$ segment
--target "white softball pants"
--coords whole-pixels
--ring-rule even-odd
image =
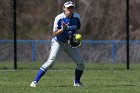
[[[76,64],[78,70],[84,70],[84,64],[85,66],[83,59],[80,54],[78,48],[73,48],[68,45],[68,44],[56,41],[55,39],[52,39],[51,46],[50,54],[47,60],[42,66],[42,68],[46,69],[46,70],[50,69],[53,65],[57,57],[60,53],[62,50],[66,52],[72,59]]]

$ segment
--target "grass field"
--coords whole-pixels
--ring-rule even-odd
[[[86,62],[85,66],[87,70],[102,70],[100,69],[105,70],[125,70],[126,68],[126,63],[115,63],[103,62],[99,62],[101,63],[97,62],[92,63],[90,62]],[[19,69],[22,70],[26,70],[24,69],[29,70],[29,69],[31,70],[35,70],[39,68],[40,68],[40,66],[45,62],[41,62],[37,61],[33,63],[33,62],[28,61],[24,61],[22,62],[18,61],[17,66],[18,71]],[[60,70],[64,69],[68,70],[66,69],[72,70],[76,67],[75,66],[74,62],[56,62],[51,69],[56,70],[57,68],[57,70],[59,69]],[[13,69],[14,67],[14,62],[8,61],[7,62],[3,61],[5,62],[0,62],[0,69],[4,69],[6,70]],[[140,70],[140,65],[139,63],[135,63],[131,64],[130,62],[130,69],[136,70]]]
[[[37,70],[21,70],[13,71],[5,70],[1,70],[0,73],[0,93],[140,93],[140,70],[85,70],[82,80],[83,82],[86,86],[82,87],[73,87],[74,71],[75,70],[49,70],[41,79],[39,83],[37,88],[30,88],[29,86],[31,82],[35,76],[37,72]]]
[[[98,63],[98,62],[96,63],[86,62],[85,67],[86,70],[126,70],[126,63],[112,63],[106,62]],[[39,61],[32,63],[34,62],[27,62],[29,61],[24,62],[20,62],[18,61],[17,65],[17,69],[20,70],[38,70],[40,67],[44,62],[39,62]],[[76,67],[75,66],[74,62],[56,62],[51,69],[52,70],[72,70]],[[0,70],[10,70],[8,69],[13,70],[14,68],[14,62],[7,61],[9,62],[0,62]],[[130,69],[133,70],[140,70],[140,64],[138,63],[130,63]]]

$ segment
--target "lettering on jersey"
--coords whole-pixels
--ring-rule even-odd
[[[71,26],[67,26],[66,30],[75,30],[77,27],[77,25],[73,25]]]

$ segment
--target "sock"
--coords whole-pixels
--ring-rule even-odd
[[[45,69],[41,67],[38,72],[34,80],[34,81],[38,82],[42,76],[46,73]]]
[[[83,70],[80,70],[76,69],[75,72],[75,82],[79,83],[80,81],[80,79],[83,73]]]

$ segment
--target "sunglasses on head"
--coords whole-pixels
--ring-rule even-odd
[[[71,6],[66,9],[74,9],[74,6]]]

